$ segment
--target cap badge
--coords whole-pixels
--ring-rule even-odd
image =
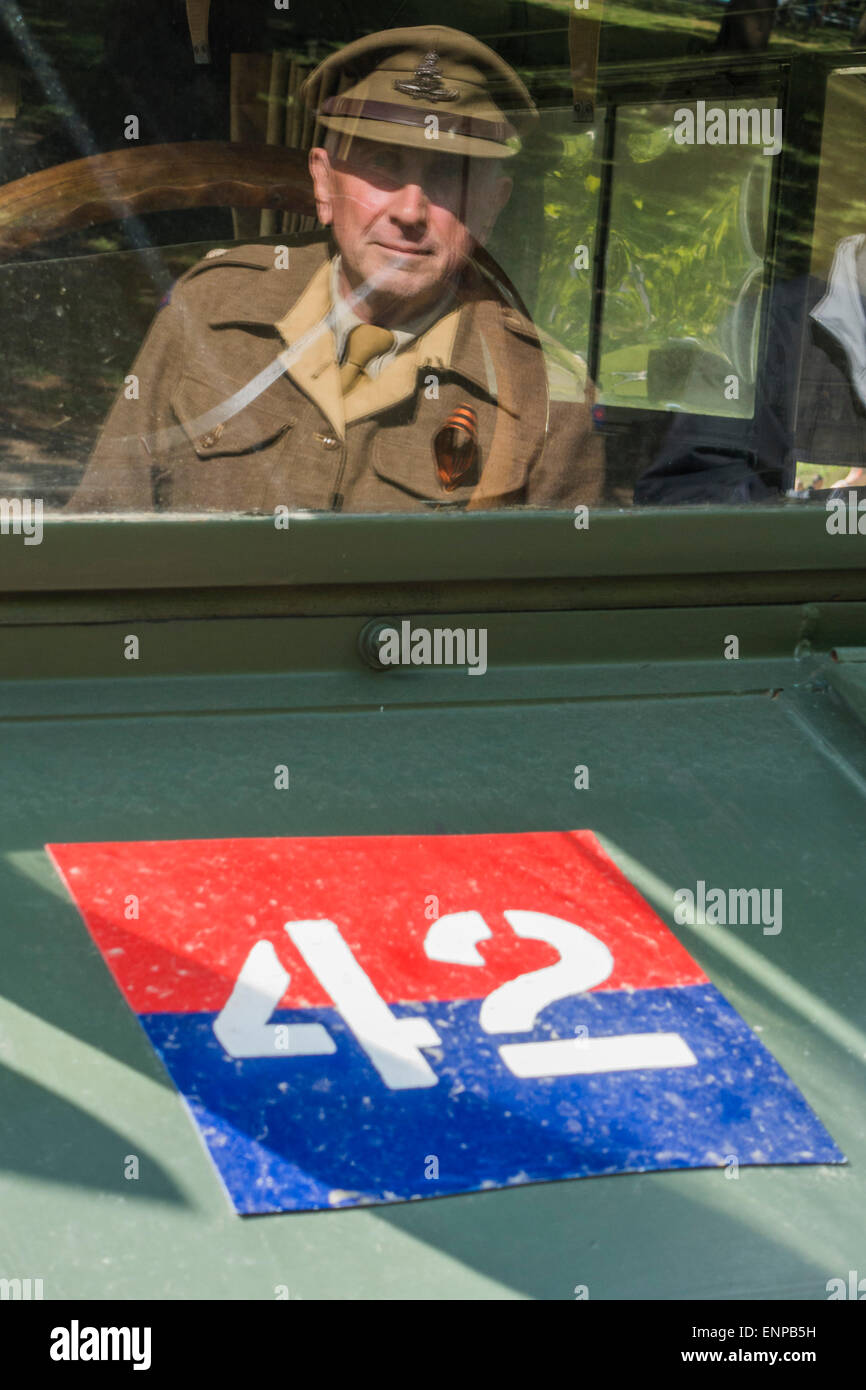
[[[396,90],[410,96],[416,100],[424,100],[430,102],[455,101],[460,93],[454,89],[448,89],[443,86],[441,69],[437,68],[438,54],[434,51],[430,51],[416,68],[414,75],[415,81],[394,81],[393,85]]]

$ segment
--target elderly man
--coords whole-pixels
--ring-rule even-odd
[[[538,115],[518,75],[483,43],[449,28],[424,26],[370,35],[333,54],[309,76],[303,90],[327,134],[309,158],[319,219],[331,231],[290,247],[259,244],[214,251],[183,276],[156,318],[132,371],[138,381],[120,395],[70,507],[75,510],[273,511],[277,508],[382,512],[515,506],[566,507],[598,500],[601,488],[601,441],[592,431],[591,400],[582,361],[571,354],[545,353],[532,323],[495,273],[474,259],[512,190],[506,163],[520,146],[519,135]]]

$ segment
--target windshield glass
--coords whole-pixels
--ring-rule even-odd
[[[6,526],[35,514],[427,513],[518,508],[540,510],[724,505],[825,506],[866,486],[866,202],[860,186],[866,92],[866,24],[857,4],[751,0],[642,7],[599,0],[513,5],[487,0],[428,16],[422,6],[245,7],[227,0],[84,0],[64,11],[48,0],[9,0],[0,17],[0,501]]]

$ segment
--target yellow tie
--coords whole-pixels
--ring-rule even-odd
[[[387,330],[370,324],[360,324],[349,333],[346,359],[340,369],[340,379],[342,390],[344,395],[351,391],[369,362],[373,359],[389,350],[395,341],[394,334]]]

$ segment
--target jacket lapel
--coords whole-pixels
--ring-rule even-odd
[[[247,326],[278,333],[286,346],[278,355],[286,374],[318,407],[339,438],[344,436],[343,400],[335,356],[335,339],[328,320],[330,308],[329,272],[330,260],[326,243],[321,243],[320,261],[301,293],[285,313],[287,271],[263,265],[260,284],[254,298],[246,285],[227,296],[221,296],[209,319],[210,327]],[[250,264],[249,254],[229,253],[219,264]]]
[[[345,417],[348,424],[385,411],[414,394],[418,388],[418,374],[422,371],[445,371],[451,364],[454,343],[457,336],[462,310],[457,307],[438,321],[405,350],[398,353],[376,378],[364,377],[346,399]]]
[[[421,390],[417,378],[420,371],[447,371],[451,377],[458,376],[474,386],[512,415],[520,415],[520,406],[506,373],[495,371],[495,352],[489,344],[502,334],[500,319],[505,306],[492,298],[470,268],[458,293],[459,305],[439,320],[408,348],[398,353],[376,378],[363,378],[346,400],[345,422],[352,423],[390,408]]]
[[[343,398],[336,359],[336,343],[328,318],[330,310],[329,262],[325,262],[316,272],[306,289],[292,307],[275,326],[287,346],[280,356],[287,374],[317,405],[341,439],[345,436]]]

